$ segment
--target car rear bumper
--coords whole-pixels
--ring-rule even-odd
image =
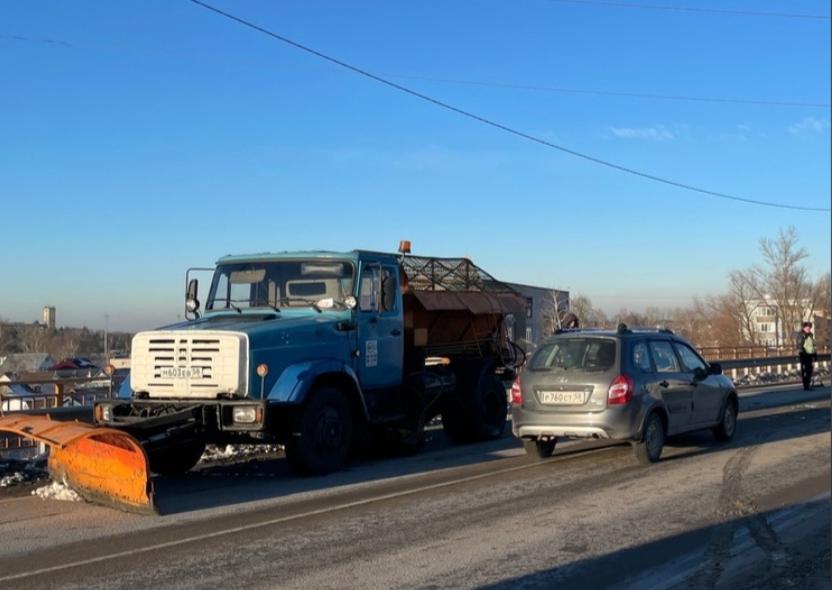
[[[515,436],[521,438],[562,437],[588,438],[607,439],[611,438],[609,433],[604,429],[597,427],[575,426],[521,426],[515,429]]]
[[[623,440],[630,440],[638,438],[640,430],[639,411],[630,405],[622,407],[609,408],[601,412],[589,412],[559,413],[533,410],[528,408],[516,407],[512,408],[512,428],[514,436],[520,438],[565,437]]]

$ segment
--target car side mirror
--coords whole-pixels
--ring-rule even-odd
[[[720,363],[711,363],[709,366],[708,374],[711,375],[720,375],[724,372]]]
[[[198,299],[198,279],[194,278],[189,281],[186,293],[186,312],[193,314],[198,318],[199,314],[200,303]]]
[[[700,367],[696,367],[693,372],[694,380],[697,381],[702,381],[708,377],[709,373],[706,369]]]

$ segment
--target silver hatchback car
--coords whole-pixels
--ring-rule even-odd
[[[738,400],[735,386],[717,363],[707,363],[689,344],[669,330],[628,329],[623,323],[617,330],[569,330],[558,333],[539,347],[511,388],[513,434],[522,441],[527,454],[543,459],[553,454],[557,440],[562,437],[607,439],[631,442],[637,459],[644,464],[660,459],[666,436],[710,427],[718,440],[727,441],[733,437],[737,426]]]

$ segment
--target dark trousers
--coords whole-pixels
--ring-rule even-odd
[[[804,389],[810,390],[813,372],[813,364],[814,356],[807,353],[800,353],[799,357],[801,366],[801,373]]]

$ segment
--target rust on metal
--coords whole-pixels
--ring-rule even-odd
[[[129,434],[113,428],[99,427],[75,421],[71,422],[56,421],[46,416],[17,414],[0,418],[0,430],[16,434],[50,446],[48,466],[50,474],[55,481],[63,482],[89,501],[101,503],[132,512],[145,513],[155,513],[153,491],[147,456],[139,442]]]

